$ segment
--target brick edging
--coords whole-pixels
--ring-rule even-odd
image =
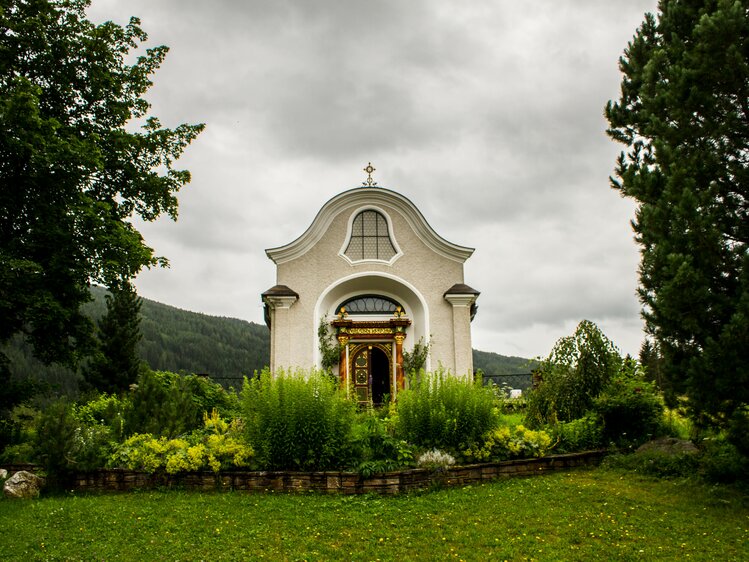
[[[337,471],[307,472],[285,471],[227,471],[216,474],[212,472],[191,472],[174,475],[152,474],[124,469],[101,469],[77,475],[73,487],[78,492],[108,492],[165,487],[172,487],[194,490],[228,490],[302,492],[312,491],[323,493],[358,494],[375,493],[391,495],[438,486],[460,486],[519,476],[529,476],[583,466],[597,465],[606,454],[606,449],[576,453],[553,455],[536,458],[458,466],[439,472],[418,468],[395,471],[364,478],[355,472]],[[30,465],[23,465],[23,470],[29,470]]]

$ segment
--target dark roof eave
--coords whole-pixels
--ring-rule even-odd
[[[275,285],[260,295],[264,298],[268,297],[281,296],[291,296],[299,298],[298,294],[287,286],[285,285]]]
[[[451,287],[443,294],[443,298],[448,295],[459,294],[470,294],[475,296],[479,296],[480,292],[465,284],[461,283],[457,283]]]

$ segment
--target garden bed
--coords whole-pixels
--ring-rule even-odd
[[[173,475],[157,474],[121,469],[102,469],[78,475],[73,484],[73,489],[82,492],[110,492],[163,487],[193,490],[243,490],[255,492],[271,491],[288,492],[312,492],[342,494],[362,494],[373,493],[392,495],[439,486],[459,486],[518,476],[530,476],[582,466],[598,465],[606,453],[605,449],[577,453],[554,455],[536,458],[458,466],[437,472],[421,468],[389,472],[366,478],[355,472],[335,471],[308,472],[286,471],[228,471],[217,474],[209,471],[180,473]]]

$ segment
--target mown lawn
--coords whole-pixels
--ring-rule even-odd
[[[732,489],[699,485],[687,481],[656,480],[606,469],[594,469],[502,481],[486,485],[429,492],[399,497],[356,497],[243,493],[145,492],[114,495],[50,497],[28,502],[0,500],[0,520],[4,521],[0,542],[0,560],[399,560],[599,560],[749,560],[749,499]]]

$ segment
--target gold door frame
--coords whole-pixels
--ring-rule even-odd
[[[366,351],[370,352],[374,348],[378,349],[386,355],[388,363],[387,376],[389,395],[394,398],[396,389],[395,366],[393,359],[393,342],[369,341],[367,342],[352,342],[348,344],[347,357],[349,362],[347,372],[351,374],[350,380],[347,386],[347,395],[352,395],[359,405],[373,405],[372,397],[373,377],[371,361],[371,353],[366,354],[367,358],[366,362],[361,364],[354,364],[362,357],[361,352]],[[366,395],[362,392],[366,389]]]
[[[391,374],[389,383],[391,400],[396,400],[398,391],[404,388],[403,357],[403,344],[406,337],[406,328],[412,323],[400,310],[393,318],[383,321],[354,321],[342,310],[337,319],[331,322],[336,331],[340,351],[339,366],[339,377],[341,385],[345,390],[347,397],[351,397],[354,369],[353,360],[356,353],[363,346],[377,346],[385,352],[389,361]]]

